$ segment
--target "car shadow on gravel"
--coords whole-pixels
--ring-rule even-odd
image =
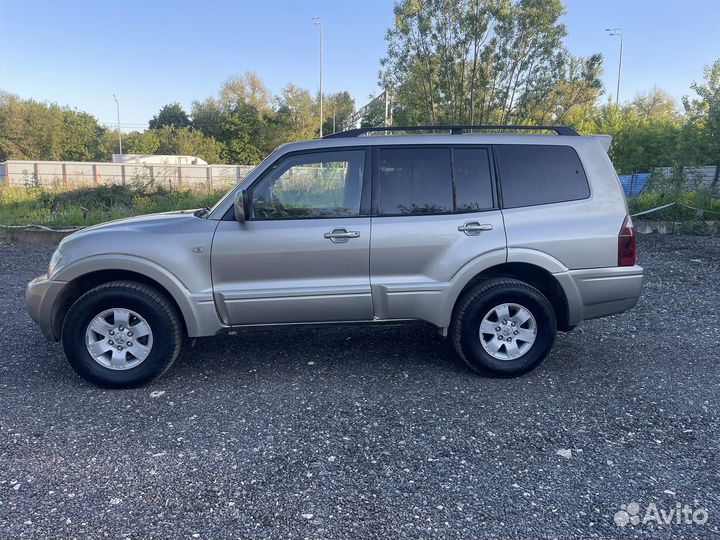
[[[167,379],[191,380],[195,377],[231,379],[242,382],[251,372],[256,383],[271,384],[284,376],[303,377],[309,367],[325,376],[340,379],[353,374],[367,380],[376,377],[379,386],[386,377],[409,376],[431,380],[451,379],[475,386],[480,381],[480,386],[503,380],[512,385],[511,381],[547,376],[573,379],[584,373],[588,377],[596,366],[593,358],[603,358],[603,344],[595,344],[592,356],[578,354],[583,341],[588,341],[582,333],[559,333],[553,350],[548,358],[534,369],[518,377],[503,377],[493,374],[478,373],[469,368],[456,352],[450,340],[441,336],[430,325],[411,325],[300,327],[269,329],[239,329],[236,335],[224,335],[187,341],[180,355],[171,369],[156,385]],[[618,337],[617,342],[609,341],[607,351],[622,346],[622,338]]]
[[[193,372],[199,370],[205,373],[219,372],[227,376],[241,376],[249,370],[267,374],[269,378],[278,373],[299,370],[310,366],[335,371],[340,375],[349,371],[370,374],[379,369],[386,371],[402,371],[473,374],[456,353],[450,342],[438,335],[436,330],[426,325],[394,325],[378,327],[361,326],[295,327],[271,329],[239,329],[235,335],[225,335],[188,341],[172,369],[166,376],[192,377]]]

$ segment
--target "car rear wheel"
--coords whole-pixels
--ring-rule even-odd
[[[134,387],[146,384],[162,375],[172,364],[180,352],[182,340],[182,323],[175,307],[162,293],[147,285],[131,281],[115,281],[98,286],[81,296],[71,307],[64,321],[62,331],[62,345],[69,362],[79,375],[97,385],[110,388]]]
[[[545,296],[535,288],[519,280],[502,278],[488,280],[478,284],[462,297],[455,309],[451,331],[455,348],[468,365],[476,371],[511,376],[521,374],[540,364],[549,355],[554,342],[557,326],[554,310]]]

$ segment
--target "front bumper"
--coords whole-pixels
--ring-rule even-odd
[[[67,282],[54,281],[47,278],[47,276],[42,276],[35,279],[28,284],[26,289],[25,298],[26,308],[30,317],[40,328],[42,333],[48,340],[57,341],[60,337],[54,335],[53,328],[53,316],[57,299]]]
[[[631,267],[616,267],[575,270],[555,274],[565,292],[568,301],[569,325],[575,325],[585,319],[597,318],[619,313],[629,310],[637,303],[641,293],[644,275],[642,267],[636,265]]]

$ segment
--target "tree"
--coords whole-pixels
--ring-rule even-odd
[[[223,145],[222,158],[232,163],[256,164],[274,148],[273,144],[276,137],[283,141],[278,129],[269,127],[277,114],[273,106],[274,97],[254,72],[245,72],[242,76],[231,76],[223,85],[217,98],[210,97],[203,101],[194,101],[192,105],[192,123],[193,127],[214,138]]]
[[[243,75],[230,77],[223,85],[218,96],[192,102],[192,122],[178,102],[167,104],[151,119],[147,131],[123,133],[123,148],[127,153],[144,154],[173,154],[196,155],[212,163],[226,162],[256,164],[281,143],[316,137],[319,130],[318,120],[319,104],[308,91],[289,84],[275,98],[255,73],[247,72]],[[118,153],[118,134],[116,130],[101,127],[92,115],[52,103],[41,103],[20,98],[0,91],[0,160],[15,159],[76,160],[81,161],[110,160],[113,153]],[[337,130],[343,129],[354,108],[354,102],[347,91],[326,96],[328,105],[325,109],[325,130],[332,131],[333,114]]]
[[[192,127],[203,132],[206,135],[222,141],[222,136],[224,117],[223,111],[219,103],[215,98],[210,97],[205,100],[192,102]]]
[[[223,115],[222,132],[222,138],[225,142],[223,157],[231,163],[254,164],[259,163],[266,153],[257,146],[263,143],[264,137],[264,127],[260,112],[252,104],[244,102],[238,102]]]
[[[618,172],[627,174],[646,171],[656,167],[676,166],[682,164],[683,156],[678,144],[683,119],[664,104],[648,116],[645,101],[645,105],[638,106],[636,101],[618,107],[611,100],[599,107],[593,105],[576,108],[566,118],[581,134],[592,134],[599,133],[612,135],[613,141],[610,150],[610,156]],[[650,101],[659,101],[654,98]]]
[[[138,154],[154,154],[159,153],[161,142],[158,134],[158,130],[147,130],[143,132],[137,132],[137,131],[126,134],[123,137],[124,148],[127,148],[127,153]],[[113,134],[117,139],[117,133],[115,132]]]
[[[399,0],[395,5],[395,25],[387,31],[388,53],[381,63],[380,86],[393,89],[396,105],[393,112],[398,123],[418,124],[471,123],[526,123],[540,118],[558,122],[574,108],[592,103],[601,92],[602,56],[593,55],[587,59],[571,56],[562,45],[566,30],[560,20],[565,10],[560,0]]]
[[[43,103],[32,100],[23,100],[16,96],[0,92],[0,160],[13,159],[72,160],[87,160],[95,158],[99,152],[99,143],[103,130],[93,116],[67,107],[61,107],[54,103]]]
[[[319,127],[317,123],[316,103],[307,90],[301,89],[290,83],[283,88],[277,100],[278,106],[276,116],[273,124],[275,128],[273,131],[274,137],[278,143],[310,139],[316,137],[319,133]]]
[[[515,4],[505,2],[497,12],[497,23],[494,36],[490,41],[492,64],[495,68],[492,75],[493,87],[489,104],[497,115],[499,123],[509,124],[518,103],[531,102],[534,94],[541,94],[552,87],[553,81],[547,77],[547,73],[557,73],[562,59],[562,40],[566,35],[566,28],[558,21],[564,13],[564,8],[560,0],[521,0]]]
[[[219,101],[224,109],[230,109],[240,103],[245,103],[253,106],[261,113],[266,113],[271,110],[274,97],[272,93],[264,84],[257,74],[251,71],[247,71],[242,75],[234,75],[227,79],[220,91]]]
[[[74,161],[91,161],[98,158],[100,150],[100,142],[102,134],[105,130],[99,126],[97,120],[90,114],[76,110],[62,109],[62,128],[61,133],[62,159]]]
[[[166,126],[172,126],[181,128],[190,126],[190,120],[187,114],[179,103],[175,102],[162,107],[158,114],[149,121],[149,129],[160,129]]]
[[[688,151],[694,153],[696,164],[710,164],[715,165],[715,172],[711,187],[715,189],[720,179],[720,58],[711,65],[704,68],[704,84],[694,82],[690,85],[698,97],[693,100],[686,96],[683,99],[683,106],[688,116],[688,120],[683,131],[686,141],[692,142]]]
[[[564,51],[557,54],[555,61],[555,72],[544,76],[545,81],[537,86],[534,92],[525,94],[518,104],[517,109],[519,118],[538,124],[563,124],[567,122],[575,110],[593,107],[603,90],[601,79],[603,62],[602,55],[596,54],[588,58],[576,57]]]
[[[472,93],[476,84],[478,61],[482,45],[487,37],[490,14],[498,2],[490,0],[483,1],[453,0],[400,0],[394,6],[395,24],[386,33],[388,48],[387,56],[381,62],[382,69],[379,79],[380,87],[393,89],[399,106],[396,114],[403,123],[422,123],[463,122],[467,105],[466,98]],[[474,61],[474,66],[467,68]]]
[[[142,132],[136,131],[122,134],[123,152],[130,154],[150,155],[158,153],[160,143],[156,130],[146,130]],[[116,129],[108,129],[103,131],[99,141],[99,150],[95,159],[102,161],[110,161],[113,153],[118,153],[118,133]]]
[[[205,136],[200,132],[187,127],[182,128],[178,128],[174,126],[166,126],[162,128],[154,131],[158,138],[159,145],[156,152],[159,154],[182,155],[196,156],[210,163],[220,163],[223,149],[222,145],[214,139]]]
[[[637,112],[641,116],[648,119],[659,117],[671,117],[677,115],[677,104],[674,98],[666,92],[654,86],[650,91],[638,93],[630,104]]]
[[[350,117],[355,111],[355,101],[346,90],[344,91],[331,94],[325,98],[323,129],[323,133],[328,134],[341,131],[348,129],[347,122]]]

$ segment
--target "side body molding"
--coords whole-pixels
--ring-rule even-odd
[[[96,271],[107,271],[108,269],[133,272],[144,275],[160,284],[172,297],[180,309],[186,324],[189,337],[197,337],[214,335],[223,329],[215,308],[211,289],[194,292],[189,291],[178,278],[166,268],[148,259],[134,255],[126,254],[101,254],[87,257],[77,260],[65,267],[59,269],[53,279],[59,281],[69,282]]]

